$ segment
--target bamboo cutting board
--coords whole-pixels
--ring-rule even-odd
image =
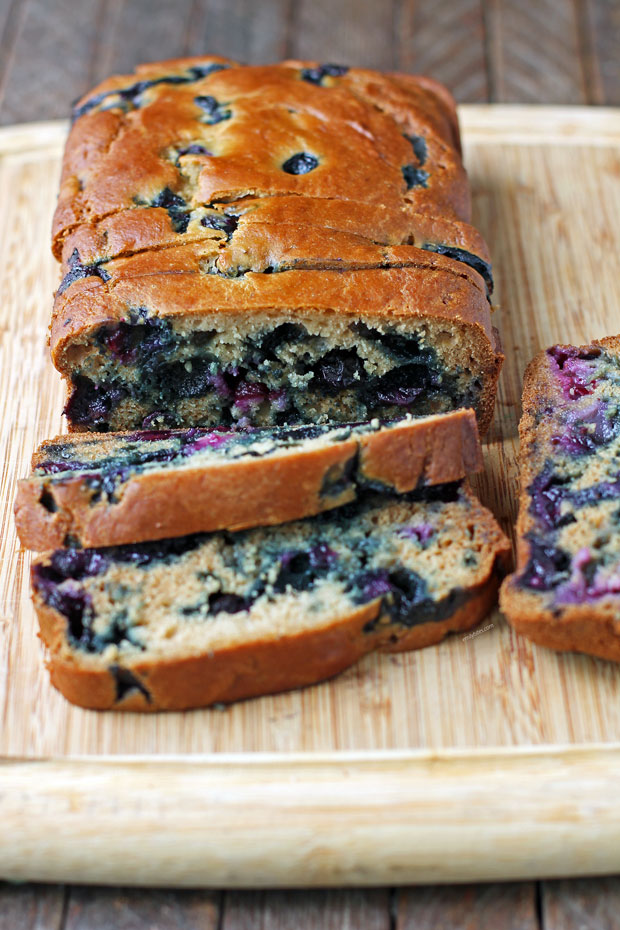
[[[11,513],[15,479],[26,474],[34,445],[62,430],[60,380],[48,360],[45,337],[58,270],[49,252],[49,233],[66,125],[49,123],[0,130],[0,447],[0,878],[196,885],[291,885],[465,880],[620,871],[620,666],[583,656],[560,655],[535,647],[513,633],[497,611],[471,635],[456,634],[440,646],[408,654],[369,657],[334,681],[304,690],[245,702],[223,709],[154,715],[100,714],[71,707],[49,686],[28,593],[29,556],[18,549]],[[496,279],[497,320],[506,353],[494,424],[486,441],[486,473],[475,484],[509,533],[516,512],[516,459],[521,375],[528,360],[539,348],[556,341],[581,342],[620,331],[620,110],[467,105],[461,109],[466,161],[474,192],[474,219],[491,245]]]

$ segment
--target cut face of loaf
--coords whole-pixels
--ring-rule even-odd
[[[618,532],[620,506],[620,338],[614,337],[583,346],[555,346],[535,358],[526,371],[521,426],[521,496],[518,527],[518,571],[505,583],[501,604],[513,626],[536,642],[557,649],[574,650],[620,661],[620,536]]]
[[[396,500],[376,495],[307,520],[234,534],[216,533],[106,549],[58,550],[35,561],[32,575],[35,603],[54,685],[72,702],[88,707],[130,710],[182,709],[274,692],[315,682],[336,674],[373,649],[410,649],[438,642],[451,630],[464,629],[478,622],[492,605],[507,552],[507,541],[492,517],[468,491],[456,485],[443,485]]]
[[[349,503],[369,488],[400,493],[435,484],[456,481],[483,467],[474,411],[461,411],[381,425],[380,421],[340,427],[312,426],[266,429],[199,429],[95,435],[74,434],[43,443],[33,457],[33,476],[19,482],[15,510],[17,530],[23,545],[40,551],[63,546],[107,546],[222,529],[234,530],[295,520]]]
[[[118,260],[118,272],[108,281],[90,277],[76,282],[57,300],[51,335],[52,358],[67,380],[69,395],[66,411],[72,429],[101,431],[161,427],[240,425],[265,426],[333,421],[346,422],[445,412],[459,407],[473,407],[483,431],[490,422],[501,359],[491,327],[484,283],[474,271],[438,255],[397,267],[350,270],[291,270],[270,274],[250,272],[233,279],[204,270],[200,248],[189,247]]]
[[[460,157],[454,104],[445,90],[427,79],[296,62],[266,67],[244,67],[223,59],[191,59],[145,66],[134,76],[113,78],[79,102],[65,155],[60,197],[54,224],[55,254],[63,259],[63,276],[55,304],[51,341],[53,361],[67,380],[69,395],[66,411],[71,430],[102,430],[241,424],[260,426],[397,417],[406,412],[423,415],[472,405],[484,430],[491,417],[500,357],[490,322],[491,269],[484,239],[469,224],[469,190]]]

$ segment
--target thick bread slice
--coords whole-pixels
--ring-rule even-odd
[[[49,660],[52,682],[70,701],[89,708],[133,710],[181,709],[230,701],[306,685],[334,675],[370,651],[412,649],[438,642],[451,630],[466,629],[479,621],[492,606],[508,552],[508,541],[492,517],[469,491],[456,485],[443,485],[396,500],[377,495],[307,520],[234,534],[217,533],[109,549],[58,550],[35,561],[32,573],[34,600]]]
[[[474,407],[482,432],[491,421],[501,358],[491,320],[484,281],[475,271],[448,258],[414,249],[421,261],[348,270],[293,269],[271,274],[250,271],[234,279],[205,269],[204,244],[139,255],[109,263],[118,269],[106,282],[92,276],[76,281],[57,299],[51,333],[52,359],[67,381],[69,396],[66,411],[71,429],[103,431],[148,428],[156,417],[166,426],[214,426],[233,422],[256,426],[335,421],[350,422],[443,412],[460,407]]]
[[[339,427],[306,426],[257,430],[197,430],[61,436],[42,444],[33,457],[33,476],[19,482],[15,508],[17,529],[23,546],[40,551],[65,545],[108,546],[221,529],[235,530],[295,520],[349,503],[368,487],[403,493],[420,487],[459,480],[483,467],[474,411],[460,411],[417,419],[409,417],[391,424],[370,423]]]
[[[518,526],[517,572],[504,583],[500,603],[513,627],[537,643],[559,650],[579,651],[620,662],[620,472],[620,337],[609,337],[585,346],[555,346],[533,358],[525,374],[520,432],[521,493]]]

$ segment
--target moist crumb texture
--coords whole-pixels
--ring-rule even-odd
[[[64,545],[96,546],[135,542],[216,529],[237,529],[279,523],[308,516],[348,503],[370,488],[396,493],[460,479],[483,466],[473,410],[461,410],[435,416],[343,425],[309,425],[269,428],[218,427],[213,429],[155,430],[108,434],[71,434],[43,443],[34,455],[32,476],[19,482],[15,509],[17,530],[23,545],[40,551]]]
[[[620,407],[620,342],[616,336],[587,346],[554,346],[535,358],[526,372],[524,388],[524,412],[520,427],[522,450],[522,491],[518,526],[519,544],[517,573],[504,584],[502,606],[515,626],[538,642],[560,649],[577,650],[620,661],[620,637],[617,630],[620,613]]]
[[[52,358],[68,383],[66,413],[71,430],[107,431],[240,425],[266,427],[393,418],[473,407],[484,430],[490,421],[501,357],[490,321],[492,275],[486,243],[469,222],[469,189],[461,160],[455,109],[444,89],[428,79],[295,61],[269,66],[242,66],[222,58],[180,60],[139,67],[135,75],[111,78],[77,103],[64,159],[59,200],[54,221],[54,249],[63,266],[51,327]]]
[[[53,682],[72,700],[85,706],[148,710],[197,706],[288,688],[329,677],[373,649],[405,649],[437,642],[451,630],[466,628],[479,621],[492,605],[509,544],[496,523],[470,492],[457,483],[428,488],[394,500],[372,492],[359,501],[310,519],[237,533],[200,534],[121,547],[57,550],[35,561],[32,578],[43,638],[48,648]]]

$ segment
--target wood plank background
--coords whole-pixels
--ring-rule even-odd
[[[276,0],[0,0],[0,124],[65,116],[70,102],[112,71],[130,70],[137,61],[214,51],[250,62],[296,56],[429,73],[446,83],[459,101],[599,104],[620,105],[620,4],[613,0]],[[505,930],[613,930],[620,927],[620,879],[607,879],[443,888],[306,892],[179,892],[0,885],[0,930],[155,930],[161,928],[244,930],[263,928],[306,930],[416,930],[454,928]]]

